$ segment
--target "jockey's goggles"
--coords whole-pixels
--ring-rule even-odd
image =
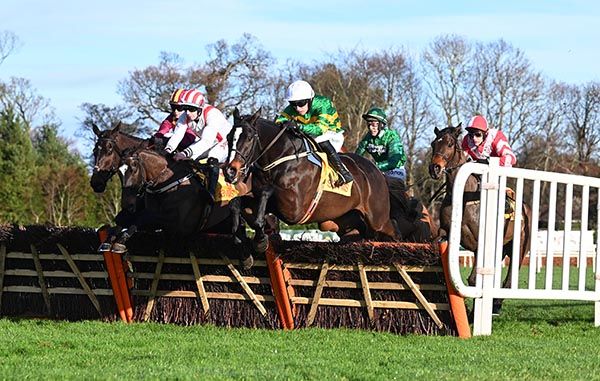
[[[180,112],[185,111],[185,106],[179,105],[173,105],[171,106],[173,111],[178,111]]]
[[[196,107],[192,106],[183,106],[183,110],[190,112],[197,112],[200,110]]]
[[[289,100],[289,104],[293,107],[304,107],[307,103],[308,105],[309,99],[302,99],[304,100],[290,101]]]
[[[468,134],[473,137],[483,137],[483,132],[479,131],[469,131]]]

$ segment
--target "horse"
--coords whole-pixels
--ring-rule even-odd
[[[446,176],[445,186],[446,192],[440,209],[440,228],[449,234],[450,230],[452,210],[452,191],[455,178],[460,167],[467,162],[467,155],[462,151],[460,137],[462,131],[461,124],[455,127],[451,126],[440,130],[436,127],[434,131],[436,136],[431,144],[432,154],[429,169],[430,176],[434,179],[440,179],[444,172]],[[479,209],[480,186],[479,179],[474,175],[470,175],[466,182],[463,203],[463,211],[461,231],[461,245],[468,250],[472,251],[476,259],[477,254],[480,216]],[[523,203],[522,209],[523,217],[520,234],[520,244],[518,262],[514,258],[512,251],[512,243],[514,232],[514,222],[511,218],[505,219],[503,243],[503,256],[510,259],[507,274],[503,282],[503,288],[511,288],[511,267],[516,263],[520,267],[524,257],[529,250],[531,237],[531,211],[529,206]],[[470,286],[475,285],[476,271],[475,265],[467,279]],[[499,313],[502,305],[502,299],[494,299],[494,313]]]
[[[251,115],[242,117],[236,108],[233,113],[234,125],[228,137],[230,147],[229,162],[225,170],[226,180],[234,184],[245,180],[252,170],[252,181],[253,193],[258,196],[252,209],[256,222],[250,225],[255,231],[255,241],[268,243],[268,239],[264,234],[264,216],[267,211],[272,212],[281,220],[290,225],[298,224],[319,223],[320,230],[337,232],[342,238],[353,233],[364,239],[376,239],[393,240],[398,236],[389,216],[390,201],[385,178],[373,163],[361,156],[353,154],[340,154],[341,158],[354,177],[349,196],[328,192],[322,192],[321,183],[321,167],[316,165],[313,148],[316,144],[310,142],[305,136],[260,117],[261,109]],[[266,244],[256,246],[266,249]]]
[[[191,232],[202,231],[233,234],[234,244],[239,245],[245,241],[245,231],[239,221],[233,224],[230,208],[239,209],[239,200],[233,199],[229,207],[215,206],[204,197],[208,194],[201,191],[202,197],[192,194],[191,201],[197,201],[199,205],[193,205],[188,209],[182,211],[181,220],[176,222],[177,218],[171,215],[162,215],[156,207],[152,206],[149,211],[144,212],[146,201],[145,195],[141,192],[138,197],[131,197],[131,193],[124,186],[124,174],[120,172],[119,168],[131,161],[131,157],[151,146],[151,141],[129,135],[120,131],[123,124],[119,122],[114,128],[102,131],[94,125],[93,130],[98,139],[94,147],[94,167],[90,184],[94,190],[99,193],[103,192],[109,179],[114,175],[118,173],[121,179],[122,189],[121,205],[122,209],[114,219],[118,226],[116,231],[120,231],[120,227],[127,228],[117,236],[110,239],[122,244],[139,228],[166,227],[171,232],[173,237],[187,237]],[[191,171],[189,165],[183,163],[175,169],[179,172]],[[243,268],[249,268],[252,264],[252,258],[243,258]],[[192,203],[182,203],[178,201],[180,207]],[[194,187],[197,191],[196,180],[192,180]],[[191,221],[195,216],[199,221]],[[138,165],[137,160],[134,165]]]
[[[233,234],[235,245],[240,245],[246,241],[245,225],[234,224],[232,218],[237,215],[232,213],[229,204],[215,203],[197,174],[202,168],[195,169],[191,161],[175,161],[149,149],[140,149],[123,158],[125,169],[122,176],[122,192],[121,207],[137,217],[134,222],[135,228],[163,228],[172,242],[185,245],[199,232],[216,233],[228,232]],[[244,269],[249,269],[253,263],[252,255],[244,250],[238,250]],[[142,197],[144,201],[144,208],[138,212],[138,201]],[[229,202],[239,203],[239,198]]]
[[[124,123],[119,122],[114,128],[102,131],[94,124],[92,125],[94,134],[98,137],[93,150],[94,162],[93,172],[90,181],[90,185],[96,193],[101,193],[105,191],[107,183],[117,172],[122,163],[122,159],[124,154],[129,151],[141,148],[147,148],[150,144],[149,140],[133,136],[120,131]]]

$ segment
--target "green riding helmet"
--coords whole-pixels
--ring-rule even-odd
[[[365,114],[361,115],[364,120],[373,119],[375,119],[382,123],[383,125],[387,125],[388,121],[387,122],[387,117],[385,113],[382,109],[377,107],[373,107]]]

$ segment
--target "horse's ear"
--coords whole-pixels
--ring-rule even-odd
[[[434,127],[434,132],[437,138],[438,135],[439,137],[440,130],[436,127]]]
[[[454,132],[457,137],[461,135],[462,131],[462,122],[461,122],[455,127],[455,131]]]
[[[234,119],[239,119],[240,117],[240,113],[238,108],[236,106],[233,111],[233,115]]]
[[[113,128],[112,132],[119,132],[120,129],[122,125],[122,123],[120,120],[114,128]]]
[[[97,125],[94,123],[92,123],[92,127],[94,134],[98,137],[100,137],[101,132]]]
[[[261,107],[252,115],[250,119],[251,123],[251,124],[255,124],[256,121],[260,118],[262,111],[262,107]]]

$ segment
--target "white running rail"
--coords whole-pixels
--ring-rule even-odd
[[[518,168],[499,167],[499,158],[491,158],[490,164],[466,163],[460,169],[454,182],[451,230],[449,241],[449,270],[452,283],[462,296],[474,299],[473,335],[490,335],[492,330],[492,312],[493,300],[497,298],[573,300],[592,301],[595,306],[594,326],[600,326],[600,248],[598,240],[600,233],[598,217],[600,210],[598,195],[600,191],[600,178],[596,178]],[[547,248],[538,248],[537,238],[532,239],[529,258],[529,271],[526,279],[519,279],[519,266],[513,266],[511,271],[512,283],[511,288],[502,288],[502,249],[504,226],[504,207],[507,182],[516,184],[515,231],[520,231],[523,221],[522,206],[524,197],[529,201],[532,212],[532,237],[537,237],[541,213],[547,220]],[[480,213],[480,229],[478,241],[478,254],[476,264],[477,273],[475,286],[468,286],[463,282],[460,271],[460,229],[462,221],[462,203],[465,183],[471,174],[481,174],[482,178]],[[595,258],[593,267],[588,266],[589,248],[584,246],[585,241],[581,236],[579,247],[570,247],[570,239],[564,239],[562,248],[550,247],[555,234],[570,235],[572,230],[588,232],[588,226],[595,226]],[[545,260],[545,273],[539,276],[543,279],[538,280],[538,252],[555,253],[547,258],[553,259],[558,254],[563,263],[561,275],[553,279],[554,260]],[[571,275],[570,259],[576,250],[579,254],[578,265]],[[513,252],[518,253],[520,234],[514,234]],[[590,207],[596,208],[595,224],[589,221]],[[593,274],[593,285],[586,286],[586,278]],[[548,204],[548,210],[539,210]],[[579,227],[572,227],[579,220]]]

